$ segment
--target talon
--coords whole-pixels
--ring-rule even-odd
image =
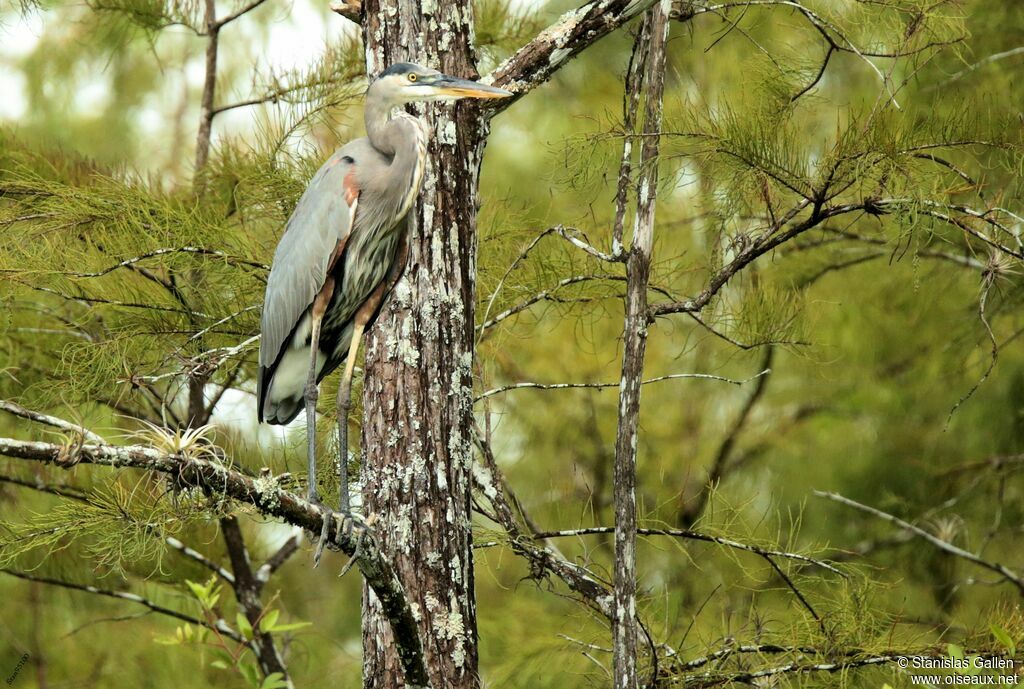
[[[344,576],[358,561],[362,554],[362,549],[365,536],[367,532],[366,528],[361,527],[358,534],[355,549],[352,555],[339,574],[339,578]],[[351,532],[352,527],[351,525],[354,521],[350,514],[349,523],[349,531]]]
[[[314,553],[314,568],[318,567],[325,545],[326,545],[332,519],[330,510],[323,510],[322,530]]]

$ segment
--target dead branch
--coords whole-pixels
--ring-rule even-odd
[[[654,4],[654,0],[594,0],[564,14],[550,26],[507,59],[482,81],[513,91],[517,97],[506,99],[490,112],[492,116],[547,80],[556,71],[580,52],[649,8]]]

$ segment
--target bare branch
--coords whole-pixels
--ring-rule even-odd
[[[654,4],[654,0],[594,0],[564,14],[553,24],[507,59],[493,72],[481,80],[514,92],[517,97],[505,99],[492,113],[496,113],[547,80],[555,72],[581,51],[642,13]]]
[[[147,259],[166,255],[181,254],[190,254],[211,256],[223,259],[226,264],[246,266],[269,271],[269,266],[260,262],[239,258],[222,251],[200,247],[188,246],[156,249],[121,261],[99,271],[87,272],[59,272],[60,275],[77,278],[94,278],[104,276],[120,268],[131,267],[138,263]],[[26,272],[15,269],[7,269],[2,272],[22,273]]]
[[[220,565],[214,562],[202,554],[173,537],[167,537],[165,542],[184,556],[189,558],[200,564],[216,574],[232,586],[235,584],[235,578],[232,573]]]
[[[270,578],[292,555],[298,551],[301,537],[301,529],[296,529],[296,533],[293,533],[266,561],[256,572],[255,577],[261,586],[266,584]]]
[[[254,576],[249,556],[237,518],[233,516],[220,518],[220,527],[235,575],[232,588],[239,607],[249,622],[253,632],[253,644],[261,670],[265,676],[277,673],[281,674],[288,687],[293,687],[287,669],[275,643],[271,632],[262,629],[260,623],[265,611],[259,595],[262,585]]]
[[[357,24],[362,24],[362,4],[361,0],[341,0],[343,1],[331,3],[330,10]]]
[[[1024,594],[1024,579],[1016,572],[1000,564],[985,560],[978,556],[946,541],[918,527],[895,516],[872,507],[860,503],[835,493],[815,490],[814,494],[867,513],[892,524],[921,538],[943,551],[997,573],[1015,586]]]
[[[5,475],[0,475],[0,482],[9,484],[64,498],[83,502],[88,500],[88,494],[84,491],[74,486],[62,485],[53,485],[44,483],[40,481],[32,481]]]
[[[206,29],[206,40],[204,79],[201,99],[200,118],[196,140],[195,178],[197,191],[201,191],[202,175],[208,161],[211,139],[217,76],[217,67],[219,32],[221,25],[217,22],[215,0],[205,0],[205,8],[204,21]]]
[[[744,404],[728,432],[720,444],[702,489],[693,503],[682,505],[678,517],[679,523],[685,526],[692,526],[703,512],[710,494],[711,487],[717,485],[725,475],[727,464],[737,440],[747,423],[754,408],[763,396],[770,378],[771,366],[775,348],[769,346],[765,352],[761,365],[765,374],[758,376],[757,385]]]
[[[550,572],[559,578],[573,591],[581,595],[585,604],[608,619],[612,618],[612,596],[606,584],[584,567],[566,560],[550,548],[537,546],[532,543],[536,536],[524,533],[513,516],[511,508],[505,496],[505,482],[489,445],[476,428],[474,435],[474,440],[484,460],[484,466],[478,466],[474,472],[474,480],[480,491],[492,504],[498,523],[507,531],[510,548],[528,561],[538,574]]]
[[[980,68],[997,61],[1024,54],[1024,46],[1019,47],[995,53],[984,58],[951,75],[948,79],[931,87],[926,90],[931,90],[944,87],[953,82],[957,81]]]
[[[639,685],[637,666],[637,599],[636,547],[637,529],[636,500],[636,476],[640,403],[648,327],[650,316],[647,297],[654,233],[666,58],[671,1],[662,0],[650,9],[636,42],[637,52],[646,53],[642,69],[643,79],[634,86],[643,87],[645,108],[642,132],[646,135],[641,148],[637,186],[637,207],[634,217],[632,243],[626,255],[627,292],[624,302],[625,311],[617,425],[613,471],[615,520],[614,537],[614,590],[615,612],[612,623],[614,685],[619,689],[636,689]],[[657,653],[652,655],[652,676],[657,677]]]
[[[829,654],[821,649],[807,646],[784,646],[773,644],[742,644],[725,648],[692,660],[674,664],[672,669],[680,674],[687,686],[707,687],[728,685],[732,683],[758,685],[767,678],[785,674],[803,674],[817,672],[840,672],[850,669],[895,663],[912,658],[945,659],[949,656],[933,648],[892,651],[886,654],[865,654],[859,649]],[[696,669],[738,654],[772,655],[783,654],[794,654],[798,656],[813,656],[840,655],[817,663],[797,662],[756,670],[708,672],[697,674],[685,674],[686,670]],[[999,655],[983,649],[974,649],[964,652],[968,657],[976,655],[989,657]]]
[[[623,281],[624,277],[618,276],[592,275],[577,275],[561,279],[553,286],[534,295],[520,303],[501,312],[493,318],[482,323],[477,329],[479,335],[503,321],[521,312],[542,301],[552,301],[556,300],[553,294],[565,287],[586,282],[606,280]]]
[[[223,619],[218,619],[213,623],[185,614],[173,609],[158,605],[147,599],[134,593],[97,588],[93,586],[25,573],[8,569],[0,569],[0,572],[22,579],[122,600],[133,602],[144,606],[153,612],[174,618],[187,623],[208,628],[228,637],[237,642],[248,645],[247,641],[240,633],[228,626]]]
[[[688,687],[711,687],[734,683],[753,684],[759,680],[785,674],[803,674],[819,672],[840,672],[850,669],[862,667],[894,663],[900,660],[903,656],[891,655],[879,655],[862,658],[812,664],[792,663],[776,667],[750,671],[732,672],[709,672],[696,675],[687,675],[685,680]]]
[[[231,14],[215,22],[215,26],[219,29],[241,17],[255,9],[264,3],[267,0],[253,0],[253,1]]]
[[[8,400],[0,400],[0,411],[5,411],[13,415],[73,433],[90,442],[99,443],[106,442],[101,436],[81,426],[57,417],[30,410]]]
[[[620,253],[614,253],[610,254],[602,252],[577,235],[581,234],[574,228],[567,228],[561,225],[556,228],[559,235],[575,246],[594,258],[606,262],[620,262],[626,259],[620,248]]]
[[[845,578],[847,575],[827,562],[796,553],[764,548],[721,537],[685,529],[669,529],[637,528],[637,534],[645,536],[663,536],[714,543],[733,549],[753,553],[763,558],[785,558],[821,568]],[[537,539],[576,537],[588,535],[609,534],[614,532],[614,527],[584,527],[586,528],[552,531],[543,531],[535,533],[533,537]]]
[[[537,389],[548,390],[571,389],[599,389],[618,388],[620,383],[565,383],[545,384],[530,382],[523,382],[489,390],[476,397],[475,402],[489,397],[513,390],[522,389]],[[772,370],[766,369],[748,379],[738,380],[712,374],[671,374],[644,380],[638,384],[645,385],[669,380],[686,379],[698,379],[718,381],[734,385],[741,385],[769,374]]]
[[[821,80],[836,49],[835,45],[830,43],[828,47],[819,69],[813,79],[790,99],[790,104],[796,101],[816,87]]]

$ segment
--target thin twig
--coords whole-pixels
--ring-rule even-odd
[[[715,543],[734,549],[753,553],[763,557],[776,557],[794,560],[819,567],[845,578],[847,574],[824,561],[800,554],[764,548],[740,542],[730,539],[685,529],[665,529],[637,528],[637,534],[648,536],[664,536]],[[578,529],[536,532],[533,537],[537,539],[560,538],[614,533],[613,527],[586,527]]]
[[[920,528],[893,515],[855,501],[833,492],[815,490],[814,495],[828,499],[872,515],[912,533],[930,543],[939,549],[1001,575],[1004,579],[1015,585],[1024,595],[1024,578],[1014,571],[1000,564],[988,561],[972,553],[950,543]]]
[[[100,443],[106,442],[101,436],[79,425],[57,417],[30,410],[14,402],[6,400],[0,400],[0,411],[5,411],[16,416],[40,423],[79,435],[89,442]]]
[[[487,391],[476,397],[475,402],[486,398],[513,390],[522,389],[534,389],[551,390],[584,388],[597,389],[619,388],[619,382],[609,383],[560,383],[546,384],[531,382],[523,382],[492,389]],[[669,380],[686,379],[711,380],[736,385],[742,385],[770,373],[771,369],[766,369],[746,379],[739,380],[717,375],[692,373],[686,374],[671,374],[648,379],[641,381],[640,386]]]
[[[214,630],[242,644],[248,644],[244,636],[227,625],[223,619],[218,619],[212,623],[157,604],[143,597],[133,593],[99,588],[88,585],[35,575],[4,568],[0,572],[29,581],[41,583],[127,601],[139,604],[144,606],[153,612],[174,618],[184,622]]]

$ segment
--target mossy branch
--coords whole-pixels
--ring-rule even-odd
[[[401,584],[392,566],[384,557],[370,528],[363,524],[352,524],[351,520],[323,506],[314,505],[277,486],[275,482],[251,477],[210,460],[178,454],[169,454],[151,447],[136,445],[117,446],[97,443],[82,444],[76,448],[72,461],[68,461],[66,445],[0,437],[0,456],[68,467],[84,464],[153,471],[168,475],[178,486],[196,488],[213,495],[220,495],[253,507],[264,515],[275,517],[311,532],[322,534],[330,543],[357,560],[360,570],[379,600],[391,624],[405,674],[410,684],[427,686],[427,677],[417,625]]]

